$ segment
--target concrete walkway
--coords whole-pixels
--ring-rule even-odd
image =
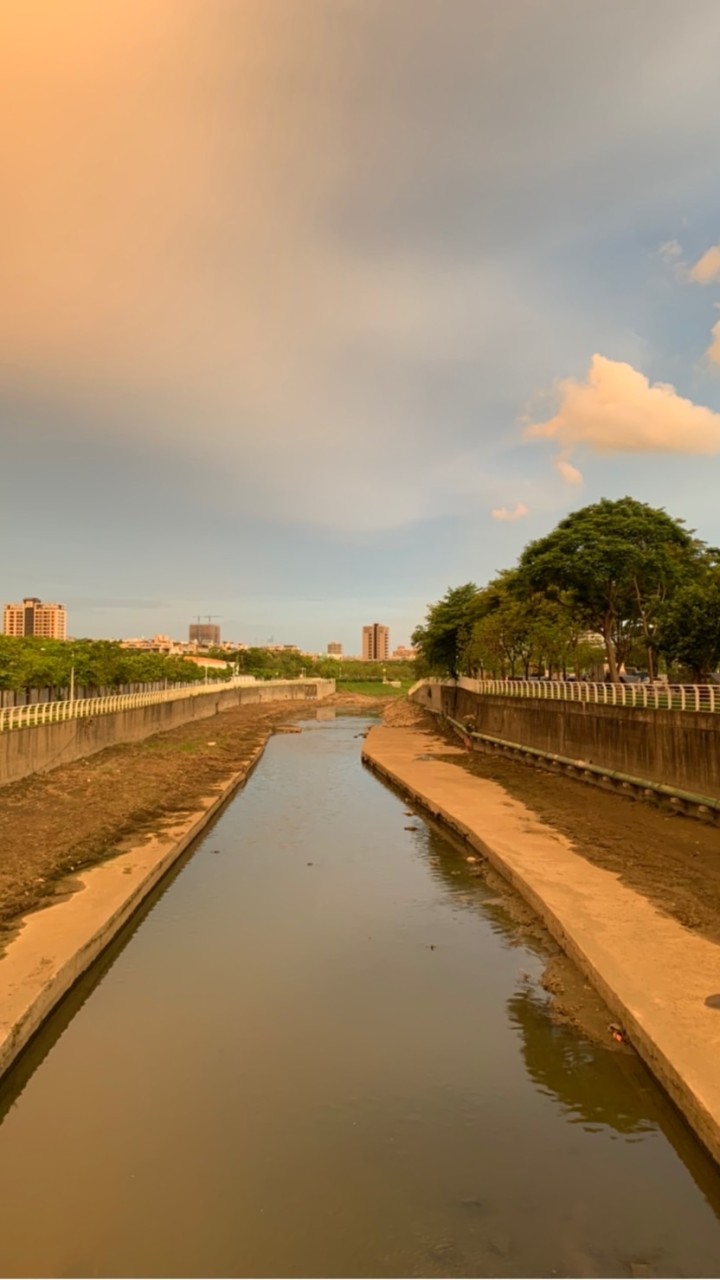
[[[437,757],[464,753],[429,735],[408,728],[374,727],[364,742],[363,758],[377,771],[467,839],[509,881],[538,914],[556,940],[575,961],[604,998],[642,1058],[667,1091],[716,1160],[720,1161],[720,1009],[706,1005],[707,997],[720,995],[720,947],[662,914],[642,896],[625,887],[613,873],[594,866],[574,850],[572,844],[494,782],[483,780]]]

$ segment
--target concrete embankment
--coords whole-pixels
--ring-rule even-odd
[[[112,941],[153,889],[248,775],[263,751],[270,729],[263,740],[242,763],[242,767],[226,779],[190,815],[182,814],[159,834],[111,860],[81,872],[74,878],[78,890],[63,900],[27,916],[0,960],[0,1077],[10,1068],[36,1031],[77,980]]]
[[[428,735],[407,728],[373,727],[364,744],[363,759],[375,770],[465,838],[526,899],[564,950],[571,956],[605,1000],[632,1043],[716,1160],[720,1161],[720,1073],[716,1070],[720,1048],[720,1010],[713,999],[720,991],[720,947],[660,912],[646,898],[623,885],[615,874],[595,866],[577,853],[568,839],[538,820],[535,814],[494,782],[480,779],[437,757],[463,753]]]
[[[452,682],[419,685],[411,696],[418,705],[461,721],[470,716],[479,735],[571,760],[581,769],[584,762],[638,781],[641,789],[643,780],[697,795],[699,804],[704,797],[720,801],[720,775],[716,766],[720,750],[720,713],[648,709],[472,692]]]
[[[331,695],[335,689],[335,680],[259,682],[254,685],[204,693],[200,690],[182,698],[119,711],[7,731],[0,735],[0,786],[17,781],[36,773],[47,771],[119,744],[136,742],[194,720],[201,720],[238,707],[269,702],[296,701],[318,701]]]

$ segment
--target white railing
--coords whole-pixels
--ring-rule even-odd
[[[496,680],[459,677],[456,686],[479,694],[496,694],[506,696],[570,701],[603,705],[669,710],[720,712],[720,685],[671,685],[663,683],[651,684],[633,683],[629,684],[599,683],[546,680]]]
[[[232,688],[249,686],[258,683],[253,676],[237,676],[225,681],[211,682],[194,681],[185,685],[143,693],[123,694],[24,705],[0,710],[0,732],[13,729],[30,727],[72,719],[84,718],[156,704],[170,702],[190,696],[200,696],[217,693]],[[287,681],[262,683],[288,683]]]

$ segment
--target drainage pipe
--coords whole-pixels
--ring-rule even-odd
[[[720,800],[682,790],[668,785],[641,779],[583,761],[574,760],[555,753],[551,753],[517,743],[469,730],[450,716],[445,716],[447,720],[462,736],[484,742],[496,747],[507,748],[552,763],[567,767],[647,791],[653,792],[661,796],[679,800],[711,811],[720,818]]]

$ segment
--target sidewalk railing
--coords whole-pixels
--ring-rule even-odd
[[[176,685],[166,690],[155,690],[143,693],[123,694],[24,705],[0,710],[0,732],[13,729],[30,727],[73,719],[84,718],[179,700],[184,698],[209,695],[239,687],[255,686],[258,682],[252,676],[238,676],[227,680],[215,682],[201,682],[195,681],[183,686]],[[288,683],[287,681],[262,683]]]
[[[629,684],[599,683],[546,680],[496,680],[459,677],[457,687],[481,694],[578,702],[598,705],[701,712],[720,712],[720,685],[671,685],[663,683],[651,684],[633,683]]]

